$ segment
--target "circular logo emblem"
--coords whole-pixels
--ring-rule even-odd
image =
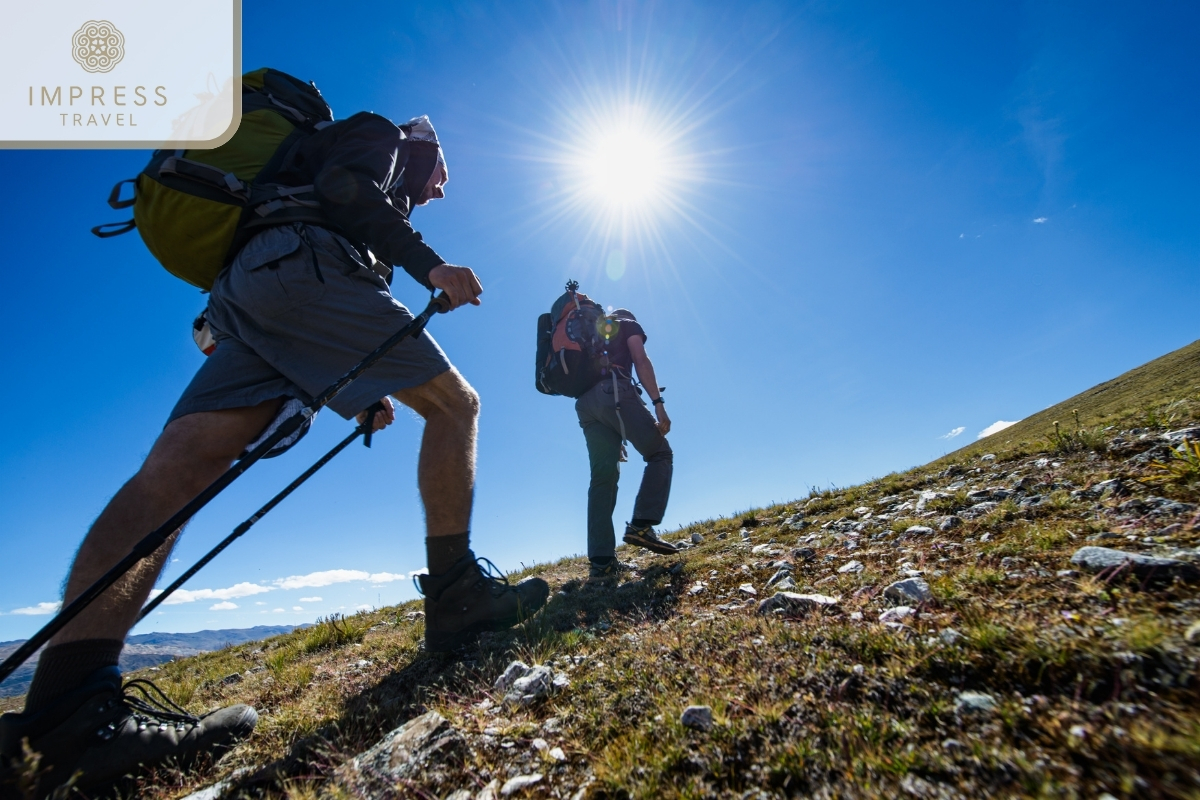
[[[88,73],[106,73],[113,69],[124,57],[124,36],[111,22],[100,20],[87,21],[72,37],[72,54],[74,59]]]

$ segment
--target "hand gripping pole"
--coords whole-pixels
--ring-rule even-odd
[[[144,558],[154,553],[178,529],[281,441],[298,429],[303,422],[326,405],[348,385],[359,377],[405,338],[418,336],[435,314],[450,311],[450,301],[444,294],[433,298],[419,315],[389,338],[293,416],[281,424],[279,428],[175,514],[136,544],[132,551],[68,604],[49,622],[0,664],[0,682],[5,679],[59,631]],[[294,486],[277,499],[282,500]],[[155,600],[165,599],[166,591]],[[327,458],[318,463],[323,466]]]

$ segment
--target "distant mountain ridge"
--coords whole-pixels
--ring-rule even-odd
[[[290,632],[301,626],[284,625],[280,626],[258,626],[242,629],[205,630],[189,633],[168,633],[158,632],[129,636],[119,664],[124,672],[160,664],[182,657],[220,650],[228,646],[259,640]],[[0,698],[25,694],[33,677],[40,651],[0,684]],[[0,641],[0,659],[5,658],[27,640]]]

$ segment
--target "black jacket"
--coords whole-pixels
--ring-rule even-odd
[[[404,191],[404,171],[409,159],[410,143],[395,124],[376,114],[362,112],[316,132],[302,141],[276,179],[282,185],[313,185],[322,211],[336,230],[355,243],[367,247],[383,263],[401,267],[420,283],[432,290],[427,276],[433,268],[446,262],[425,242],[409,221],[411,201]]]

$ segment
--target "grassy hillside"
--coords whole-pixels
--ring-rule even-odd
[[[1057,421],[1061,429],[1100,428],[1119,423],[1156,428],[1182,420],[1186,412],[1172,406],[1172,401],[1200,397],[1200,340],[1188,345],[1037,413],[1004,430],[962,448],[942,460],[951,461],[989,452],[1001,453],[1044,446],[1046,438],[1053,434]]]
[[[587,587],[581,558],[534,568],[554,589],[549,607],[525,625],[453,657],[424,653],[417,602],[323,623],[307,630],[176,662],[145,674],[196,712],[232,702],[252,703],[263,715],[254,736],[222,759],[187,772],[161,769],[124,786],[127,796],[176,798],[224,779],[214,797],[628,798],[918,797],[1200,797],[1200,605],[1194,580],[1200,559],[1200,460],[1172,455],[1181,437],[1163,435],[1200,422],[1195,344],[1063,404],[1097,416],[1049,441],[1032,423],[993,459],[967,448],[932,465],[735,517],[696,523],[676,535],[695,544],[677,558],[622,551],[636,571],[614,588]],[[1147,573],[1093,572],[1070,559],[1084,545],[1174,558]],[[548,667],[567,683],[526,704],[495,683],[513,660]],[[382,760],[354,759],[398,726],[415,720]],[[711,709],[711,726],[685,726],[680,717],[693,704]],[[898,596],[894,583],[911,579],[927,584],[929,598]],[[770,599],[793,584],[792,593],[824,596],[826,600]]]

